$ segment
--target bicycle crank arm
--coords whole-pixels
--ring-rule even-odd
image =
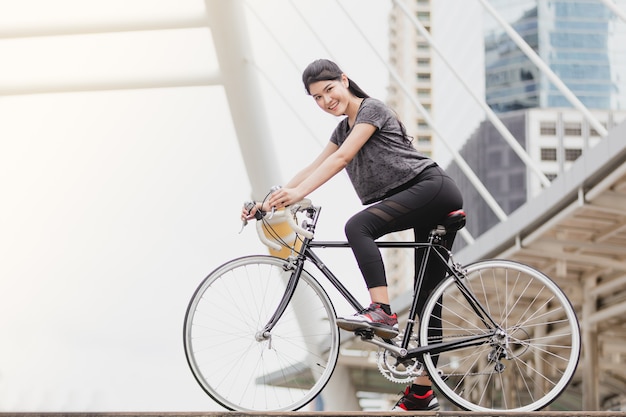
[[[376,345],[394,353],[395,354],[400,357],[405,357],[408,353],[407,349],[396,346],[389,343],[374,339],[370,336],[365,334],[358,334],[361,338],[362,341]]]

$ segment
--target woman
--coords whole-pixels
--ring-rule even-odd
[[[284,187],[272,193],[262,208],[267,211],[273,207],[279,209],[300,201],[345,168],[357,194],[366,208],[349,219],[345,227],[345,232],[367,286],[371,299],[369,307],[353,316],[337,319],[338,327],[347,330],[370,328],[380,337],[393,338],[398,334],[397,316],[391,309],[383,260],[375,240],[392,232],[413,229],[416,242],[425,242],[431,229],[450,212],[462,208],[462,197],[456,185],[434,161],[416,151],[395,113],[379,100],[371,98],[343,73],[333,61],[321,59],[313,62],[304,71],[302,78],[305,88],[321,109],[335,116],[344,116],[332,134],[329,143],[312,163],[294,176]],[[417,377],[393,410],[432,410],[439,407],[428,376]],[[443,266],[432,265],[425,278],[418,307],[420,311],[429,293],[444,276]],[[259,205],[250,211],[243,209],[242,218],[251,220]],[[452,245],[455,235],[447,235],[443,245],[449,249]],[[420,261],[423,251],[416,251],[416,266]]]

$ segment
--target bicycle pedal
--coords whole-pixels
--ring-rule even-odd
[[[354,334],[364,339],[370,340],[371,339],[375,336],[375,334],[373,330],[369,328],[362,328],[354,330]]]

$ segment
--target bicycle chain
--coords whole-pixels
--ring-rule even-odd
[[[407,367],[407,371],[398,371],[395,365],[387,363],[387,355],[391,353],[387,349],[379,348],[377,355],[377,363],[379,370],[383,376],[391,382],[400,383],[407,383],[413,380],[413,378],[424,375],[425,370],[425,366],[416,359],[413,359],[413,364]],[[463,377],[466,376],[489,375],[500,373],[499,371],[488,372],[458,373],[451,373],[445,374],[439,371],[443,379],[450,377],[457,376]],[[447,335],[446,338],[466,337],[467,335]],[[402,332],[394,339],[402,340],[403,336]],[[436,340],[434,337],[429,340]]]
[[[466,377],[468,376],[489,375],[497,374],[502,372],[495,371],[495,370],[491,372],[483,372],[461,373],[442,373],[441,375],[443,379],[454,376]],[[468,335],[464,335],[458,334],[460,335],[447,335],[446,338],[468,337],[466,336]]]
[[[463,373],[444,373],[442,374],[442,378],[444,379],[448,377],[455,376],[465,377],[468,376],[487,375],[491,375],[500,373],[501,372],[494,371],[492,372],[483,372]]]

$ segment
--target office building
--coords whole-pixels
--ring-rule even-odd
[[[525,0],[513,2],[501,0],[494,0],[490,3],[533,49],[542,60],[608,130],[624,119],[626,100],[626,59],[623,42],[626,26],[601,2],[584,0],[552,1]],[[487,104],[493,109],[544,174],[551,180],[565,171],[582,153],[600,140],[600,136],[539,68],[522,51],[493,19],[485,15],[485,92]],[[464,145],[461,154],[498,203],[505,213],[509,214],[543,190],[539,179],[523,163],[489,121],[484,121]],[[468,219],[468,230],[477,237],[499,221],[454,162],[447,169],[461,185],[465,195],[467,211],[471,213]]]
[[[491,3],[524,40],[587,108],[621,110],[626,109],[626,58],[623,48],[626,43],[626,25],[601,2],[584,0],[550,1],[528,0],[522,1],[492,0]],[[486,100],[490,107],[498,113],[533,107],[549,108],[572,107],[567,99],[520,49],[503,29],[490,16],[486,16],[485,56],[486,86]],[[618,0],[618,5],[624,9],[626,1]]]
[[[572,163],[588,149],[592,147],[602,139],[577,110],[570,108],[534,108],[507,112],[500,115],[501,121],[518,141],[543,173],[551,180],[568,170]],[[508,215],[541,192],[543,188],[537,175],[529,169],[496,129],[490,121],[484,121],[460,150],[460,154],[485,186],[503,211]],[[464,208],[467,213],[467,228],[474,237],[479,236],[500,221],[476,189],[462,172],[455,162],[446,168],[448,173],[454,178],[464,194]],[[615,111],[595,110],[592,114],[609,130],[626,119],[626,111]],[[455,249],[459,249],[465,245],[462,239],[457,239]]]
[[[476,96],[484,97],[484,70],[482,18],[482,8],[479,3],[455,0],[403,0],[402,4],[411,14],[410,18],[394,1],[389,18],[389,62],[404,85],[400,87],[394,77],[390,78],[387,102],[397,113],[406,126],[408,134],[413,137],[415,146],[421,152],[430,156],[444,167],[451,158],[446,146],[456,147],[474,131],[482,118],[482,112],[455,76],[453,70],[470,85]],[[412,265],[413,254],[406,250],[402,251],[386,250],[385,255],[389,283],[392,296],[402,293],[411,286]],[[431,47],[426,38],[420,35],[411,18],[418,20],[429,33],[437,48]],[[434,122],[434,128],[429,125],[425,116],[419,112],[413,101],[417,99]],[[399,240],[411,239],[410,233],[399,233],[388,238]]]
[[[415,95],[426,111],[430,111],[432,107],[432,52],[428,43],[419,33],[407,18],[399,7],[394,5],[390,11],[389,22],[389,58],[390,64],[396,72],[411,94]],[[415,138],[415,147],[421,152],[427,155],[433,155],[433,133],[423,116],[411,101],[404,90],[392,77],[389,84],[387,103],[397,112],[407,129],[407,133]],[[430,32],[431,7],[430,0],[412,0],[405,2],[406,7],[411,10],[426,29]]]

